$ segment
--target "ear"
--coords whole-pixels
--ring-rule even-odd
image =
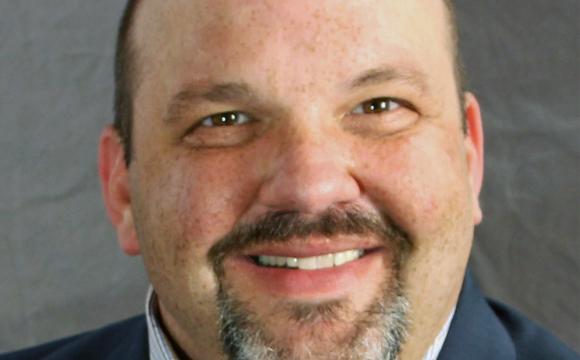
[[[131,206],[131,199],[129,185],[129,173],[124,158],[124,149],[117,131],[110,126],[103,130],[100,138],[99,147],[99,173],[104,201],[110,219],[117,232],[119,244],[123,251],[127,254],[132,256],[140,254],[133,218]]]
[[[482,219],[482,212],[479,200],[479,197],[482,185],[484,169],[484,138],[481,112],[479,104],[475,96],[469,92],[465,92],[465,107],[464,112],[466,121],[467,131],[465,138],[465,146],[467,153],[468,170],[471,182],[473,201],[473,218],[474,224],[479,224]]]

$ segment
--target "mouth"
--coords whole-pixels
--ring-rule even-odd
[[[385,277],[385,271],[390,267],[384,262],[390,262],[389,249],[381,246],[358,247],[348,246],[335,248],[308,246],[290,246],[256,249],[251,253],[227,258],[224,264],[226,271],[233,280],[245,288],[249,292],[255,294],[269,294],[276,297],[281,297],[287,300],[316,301],[336,299],[351,295],[379,283]]]
[[[327,269],[344,265],[357,260],[369,253],[376,250],[353,249],[349,250],[324,254],[316,256],[302,257],[264,255],[250,256],[257,266],[264,267],[293,269],[310,271],[315,270]]]

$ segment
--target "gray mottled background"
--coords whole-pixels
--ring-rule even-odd
[[[139,259],[126,258],[117,248],[115,236],[104,215],[96,171],[96,146],[100,129],[111,120],[113,43],[123,1],[115,0],[84,1],[74,0],[0,0],[0,351],[19,348],[89,329],[142,311],[147,282]],[[580,350],[580,62],[580,0],[512,0],[508,1],[458,1],[464,55],[472,87],[482,101],[486,134],[486,180],[483,193],[484,223],[478,229],[472,265],[485,292],[515,306],[556,333],[576,350]]]

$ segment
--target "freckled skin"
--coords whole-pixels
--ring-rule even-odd
[[[215,277],[206,256],[211,246],[237,224],[252,221],[269,210],[295,210],[314,215],[335,204],[355,204],[374,211],[385,211],[409,234],[415,248],[403,266],[402,275],[411,307],[411,330],[400,358],[419,359],[437,334],[457,299],[473,236],[473,227],[481,218],[477,197],[481,183],[482,155],[478,138],[479,115],[474,98],[469,101],[468,122],[474,127],[467,137],[462,132],[443,4],[439,1],[409,0],[353,1],[219,1],[147,0],[139,9],[134,33],[139,52],[141,82],[135,97],[134,159],[126,174],[128,191],[124,221],[115,221],[123,248],[135,247],[143,256],[150,280],[159,296],[164,323],[181,348],[194,359],[218,359],[223,356],[218,338]],[[172,126],[161,122],[171,96],[187,83],[207,81],[247,81],[261,96],[285,110],[264,116],[262,133],[251,141],[238,146],[210,149],[194,148],[183,142],[183,133],[195,119],[216,112],[240,109],[211,105]],[[380,96],[396,96],[412,102],[417,109],[403,109],[397,114],[417,118],[396,134],[350,131],[347,113],[363,101]],[[344,92],[344,83],[359,73],[385,63],[397,67],[410,64],[426,74],[431,96],[423,96],[405,86],[388,84]],[[285,314],[272,313],[277,300],[258,292],[251,283],[226,271],[226,278],[237,294],[252,305],[257,314],[263,314],[272,334],[282,340],[294,333]],[[359,311],[365,308],[377,294],[382,279],[391,277],[386,268],[349,299]]]

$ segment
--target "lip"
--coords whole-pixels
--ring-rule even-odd
[[[267,244],[255,247],[251,249],[244,251],[242,255],[252,257],[262,255],[276,256],[295,257],[299,258],[317,256],[350,250],[359,249],[367,251],[375,250],[384,246],[382,243],[374,241],[367,241],[363,242],[352,239],[331,240],[326,238],[319,238],[317,239],[309,239],[308,242],[294,241],[286,242],[282,244]]]
[[[357,244],[345,242],[338,244],[307,243],[299,246],[279,246],[269,245],[253,249],[245,254],[226,258],[224,262],[225,271],[230,279],[255,294],[265,294],[287,300],[310,301],[317,302],[326,300],[339,299],[360,291],[371,284],[379,282],[388,268],[385,261],[389,261],[391,253],[387,247],[369,243],[361,245],[360,240]],[[252,257],[258,255],[297,257],[308,257],[343,251],[362,248],[366,252],[361,258],[339,266],[315,270],[305,270],[276,267],[269,267],[259,266]]]

